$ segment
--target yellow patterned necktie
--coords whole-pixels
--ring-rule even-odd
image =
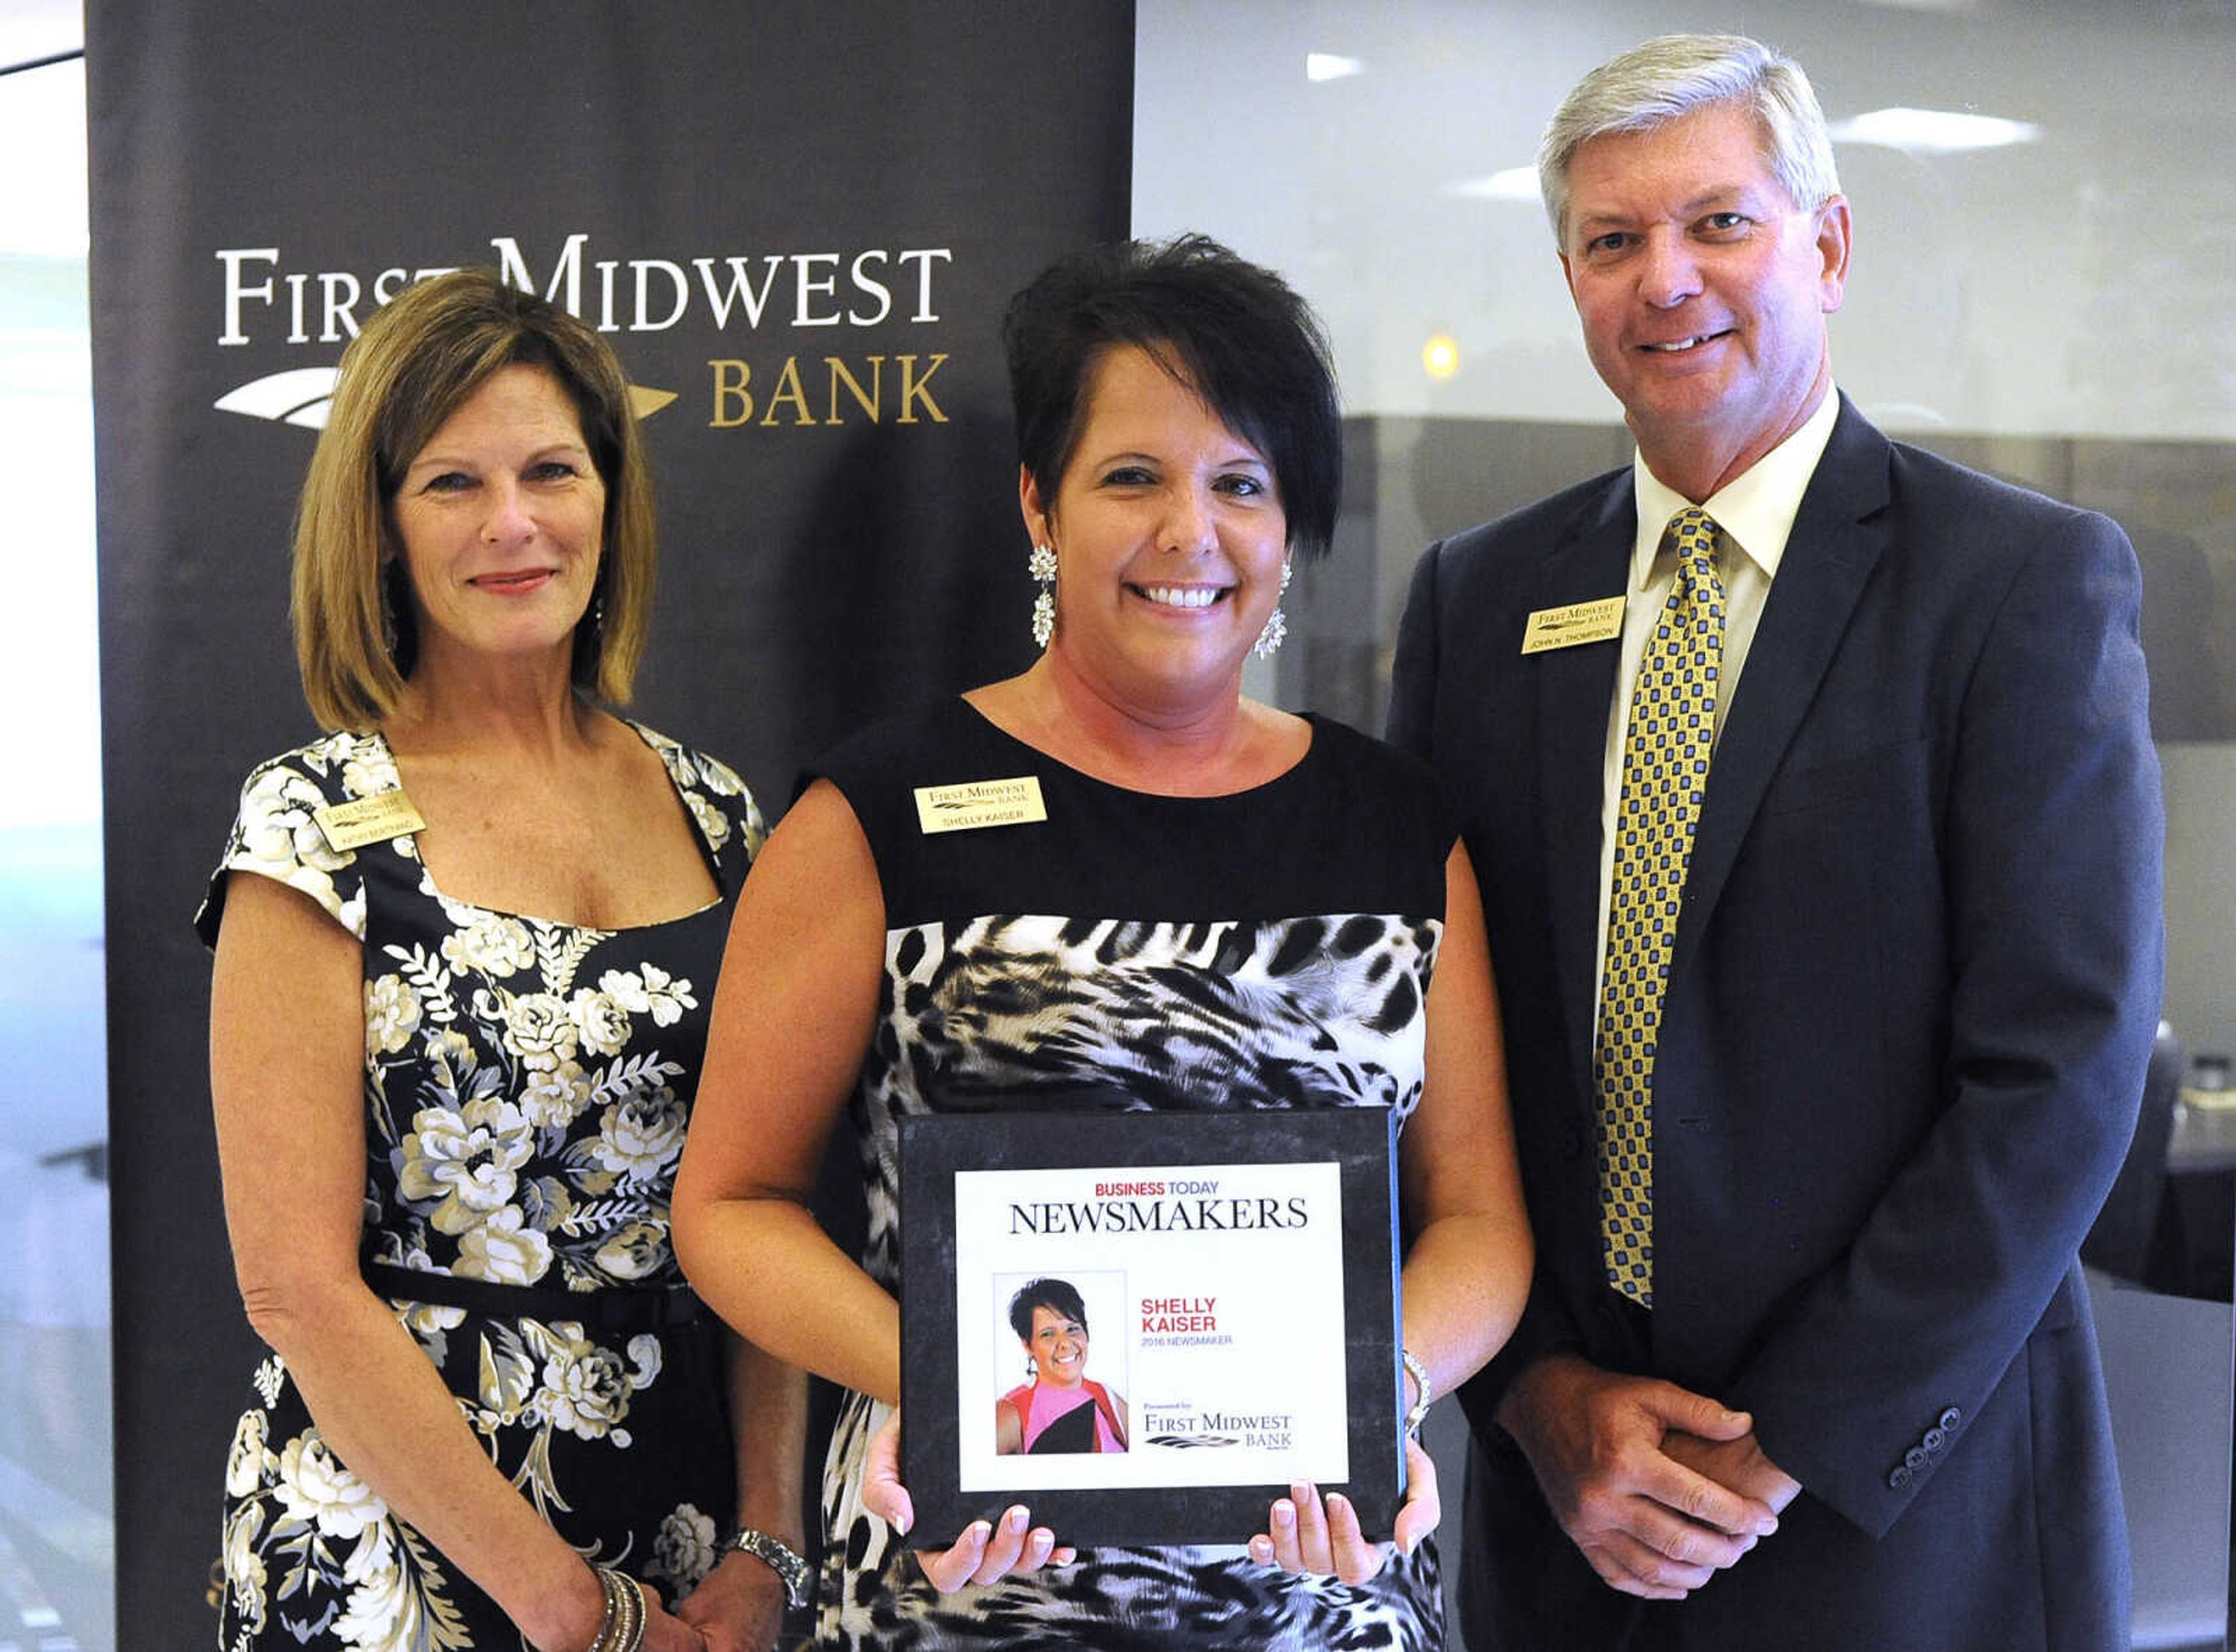
[[[1673,517],[1661,543],[1678,557],[1677,576],[1639,661],[1625,739],[1608,918],[1607,946],[1595,1065],[1600,1105],[1599,1165],[1603,1259],[1610,1284],[1648,1308],[1652,1307],[1652,1081],[1661,1012],[1689,854],[1707,782],[1720,688],[1726,600],[1715,563],[1721,530],[1703,510],[1689,507]]]

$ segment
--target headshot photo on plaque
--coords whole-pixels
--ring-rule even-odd
[[[1092,1350],[1088,1306],[1079,1288],[1068,1280],[1049,1277],[1032,1279],[1017,1287],[1008,1299],[1006,1322],[1023,1350],[1029,1372],[1026,1380],[1003,1395],[996,1403],[996,1451],[1002,1455],[1120,1453],[1127,1451],[1129,1429],[1123,1392],[1089,1375]],[[1113,1333],[1111,1346],[1122,1352],[1122,1335]],[[1122,1300],[1123,1276],[1115,1278],[1119,1300]],[[1115,1364],[1107,1359],[1095,1369],[1108,1371]]]

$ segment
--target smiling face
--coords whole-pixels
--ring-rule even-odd
[[[1050,651],[1110,702],[1162,715],[1233,700],[1245,658],[1279,599],[1287,524],[1266,457],[1228,429],[1194,390],[1137,346],[1114,346],[1093,371],[1081,438],[1053,498],[1025,471],[1020,490],[1028,531],[1057,552],[1057,625]]]
[[[1570,164],[1568,220],[1562,260],[1594,367],[1621,401],[1650,469],[1667,484],[1699,502],[1746,469],[1805,420],[1831,382],[1825,316],[1841,305],[1849,251],[1849,209],[1840,197],[1812,209],[1797,209],[1769,167],[1756,117],[1737,104],[1713,104],[1642,132],[1602,135],[1579,146]]]
[[[1038,1303],[1032,1307],[1032,1333],[1024,1346],[1035,1366],[1036,1381],[1065,1388],[1077,1388],[1084,1379],[1089,1339],[1084,1326],[1067,1314]]]
[[[541,367],[516,364],[497,371],[457,408],[411,460],[392,503],[393,521],[412,589],[420,655],[415,675],[458,655],[556,660],[564,672],[574,631],[589,604],[599,566],[606,492],[583,439],[575,407],[553,376]]]

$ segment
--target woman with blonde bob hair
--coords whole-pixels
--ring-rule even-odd
[[[536,365],[549,372],[574,406],[590,457],[605,489],[604,553],[589,624],[576,630],[570,674],[575,689],[611,705],[627,705],[648,636],[655,559],[652,492],[629,389],[610,350],[577,318],[484,270],[466,270],[410,288],[385,309],[345,355],[347,392],[338,392],[306,481],[296,520],[293,599],[297,657],[312,714],[327,729],[372,727],[394,707],[416,658],[418,638],[390,509],[404,464],[490,374],[504,365]]]
[[[697,1083],[727,917],[764,829],[750,794],[726,766],[616,714],[646,644],[654,516],[628,387],[609,350],[575,317],[484,271],[460,271],[415,286],[373,316],[348,350],[298,511],[294,573],[295,636],[307,701],[328,734],[254,770],[196,927],[213,947],[212,1083],[229,1232],[247,1317],[272,1351],[257,1372],[226,1471],[221,1643],[231,1652],[267,1648],[443,1649],[529,1645],[542,1652],[727,1652],[769,1645],[799,1582],[799,1380],[723,1334],[682,1282],[668,1241],[670,1188]]]

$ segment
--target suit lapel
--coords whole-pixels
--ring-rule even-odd
[[[1604,754],[1620,644],[1609,642],[1548,651],[1528,662],[1536,686],[1542,830],[1556,978],[1580,1103],[1591,1102],[1593,990],[1596,963]],[[1614,596],[1628,589],[1636,521],[1631,474],[1628,469],[1614,475],[1594,508],[1583,512],[1542,563],[1536,608],[1547,609]]]
[[[1711,915],[1772,776],[1792,743],[1850,621],[1862,589],[1884,544],[1884,531],[1872,522],[1890,499],[1890,444],[1844,398],[1836,427],[1803,501],[1749,653],[1717,748],[1688,869],[1671,966],[1673,978],[1684,970]]]

